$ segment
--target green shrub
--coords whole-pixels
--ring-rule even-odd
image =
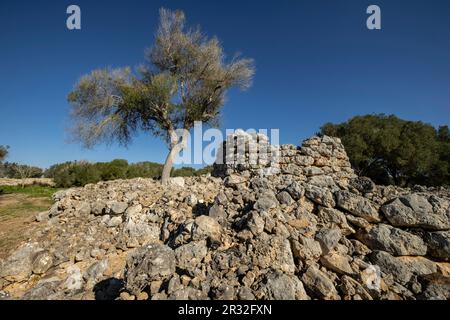
[[[117,159],[110,162],[105,162],[91,163],[84,161],[67,162],[54,165],[45,171],[44,176],[53,179],[57,187],[64,188],[83,186],[90,183],[96,183],[100,181],[105,181],[121,179],[129,179],[141,177],[159,179],[162,173],[163,165],[158,163],[150,162],[141,162],[130,164],[125,160]],[[210,172],[213,167],[206,167],[202,169],[196,170],[190,166],[172,170],[172,176],[183,176],[181,177],[196,176]]]
[[[418,121],[408,121],[400,119],[393,115],[387,116],[383,114],[375,115],[356,116],[346,122],[339,124],[326,123],[321,129],[320,134],[339,137],[341,138],[353,167],[358,174],[367,176],[379,184],[393,184],[405,186],[417,184],[434,186],[450,184],[450,134],[448,126],[441,126],[437,130],[431,125]]]

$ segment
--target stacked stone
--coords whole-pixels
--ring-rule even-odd
[[[260,174],[272,174],[279,173],[279,167],[280,149],[278,145],[271,145],[267,136],[259,133],[248,133],[242,130],[238,130],[233,134],[228,136],[226,141],[224,141],[218,153],[216,162],[213,166],[212,176],[225,177],[234,174],[240,174],[248,171],[249,175]]]
[[[280,167],[283,174],[291,174],[301,178],[304,182],[312,179],[317,180],[319,176],[327,176],[343,184],[347,184],[350,179],[356,177],[344,148],[340,139],[327,136],[319,137],[318,136],[305,140],[300,148],[292,145],[285,145],[281,147]]]
[[[238,130],[235,134],[229,136],[226,142],[224,142],[218,157],[221,161],[214,165],[213,175],[224,177],[234,174],[245,174],[250,176],[261,175],[268,175],[281,173],[294,176],[300,181],[321,180],[324,176],[339,182],[339,184],[347,185],[349,180],[356,177],[342,143],[340,139],[327,136],[319,137],[316,136],[304,141],[301,147],[290,144],[275,146],[270,145],[267,137],[261,134],[253,135]],[[257,161],[251,161],[251,144],[255,145],[259,144],[259,150],[253,154]],[[239,152],[238,141],[246,141],[245,148],[245,153]],[[241,157],[237,156],[241,153]]]
[[[347,299],[450,299],[450,200],[437,194],[447,192],[417,187],[413,191],[392,186],[376,186],[369,178],[355,177],[340,140],[324,136],[307,139],[300,148],[290,145],[281,146],[278,160],[273,157],[269,163],[218,166],[226,177],[222,179],[210,177],[187,178],[167,186],[149,179],[108,181],[55,193],[53,208],[37,216],[42,228],[30,241],[0,263],[0,298],[7,296],[26,299],[200,299]],[[261,174],[263,170],[275,169],[276,160],[280,174]],[[243,155],[244,160],[251,156],[249,148]],[[254,135],[244,135],[253,139],[265,139]]]

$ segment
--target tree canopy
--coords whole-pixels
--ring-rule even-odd
[[[221,108],[224,104],[226,91],[234,86],[245,90],[251,85],[254,69],[252,60],[235,57],[227,62],[221,44],[217,38],[208,38],[197,28],[186,28],[184,12],[161,9],[159,26],[153,46],[146,52],[146,63],[140,67],[138,73],[133,73],[130,68],[96,70],[82,77],[68,97],[72,107],[72,117],[74,121],[73,136],[87,147],[93,147],[96,143],[118,141],[125,145],[129,143],[133,134],[141,130],[149,132],[164,139],[167,143],[170,151],[163,170],[163,182],[169,178],[174,158],[186,145],[188,137],[179,134],[179,129],[190,130],[196,121],[201,121],[205,124],[214,125],[218,123]]]
[[[8,146],[6,146],[0,145],[0,162],[1,162],[5,159],[8,154],[8,148],[9,150]]]
[[[328,123],[322,126],[320,133],[341,138],[354,168],[358,174],[368,176],[378,183],[385,184],[411,185],[415,184],[432,185],[450,184],[450,135],[448,126],[441,126],[437,130],[431,125],[418,121],[405,121],[393,115],[379,114],[375,115],[355,116],[346,122],[338,124]]]

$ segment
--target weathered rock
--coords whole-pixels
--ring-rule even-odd
[[[395,256],[416,255],[421,256],[427,254],[427,247],[421,238],[405,231],[395,228],[385,224],[378,224],[372,228],[367,233],[362,231],[357,234],[357,238],[373,250],[383,250]]]
[[[354,273],[354,272],[351,267],[349,262],[350,260],[348,256],[340,254],[341,253],[336,252],[332,252],[328,254],[321,257],[320,260],[321,264],[328,269],[333,271],[339,274],[350,275]]]
[[[11,256],[0,264],[0,279],[3,278],[7,279],[9,281],[23,281],[30,277],[32,272],[33,266],[33,260],[34,256],[40,249],[35,243],[29,244],[27,243],[14,252]]]
[[[341,279],[340,289],[344,294],[343,300],[373,300],[372,296],[368,293],[360,283],[348,276],[344,275]]]
[[[176,262],[174,251],[165,245],[151,244],[139,249],[127,258],[127,262],[125,272],[126,287],[129,292],[136,294],[142,291],[148,286],[149,286],[151,281],[168,279],[175,272]]]
[[[287,191],[281,191],[277,196],[277,198],[280,204],[285,205],[291,205],[294,201],[290,195]]]
[[[298,241],[294,240],[291,245],[293,254],[294,257],[302,261],[309,261],[307,260],[316,261],[319,259],[322,254],[322,250],[321,246],[319,242],[313,239],[304,237],[300,237]]]
[[[347,235],[355,233],[355,231],[347,222],[345,214],[338,210],[331,208],[319,207],[318,217],[324,225],[328,228],[338,228],[342,231],[343,235]]]
[[[376,185],[375,184],[370,178],[366,177],[359,177],[352,179],[350,182],[350,186],[351,186],[357,190],[362,193],[367,193],[372,192],[376,189]]]
[[[67,270],[68,277],[66,279],[64,283],[64,288],[65,288],[70,291],[76,291],[82,289],[84,285],[83,276],[80,269],[77,265],[71,265]]]
[[[408,283],[412,276],[413,275],[409,267],[402,261],[386,252],[382,251],[376,251],[371,254],[370,258],[372,263],[376,265],[386,274],[391,274],[399,283],[404,284]]]
[[[427,233],[425,237],[426,243],[428,247],[428,251],[431,256],[435,258],[440,259],[447,261],[450,260],[450,231],[442,231],[440,232],[431,232]]]
[[[378,210],[372,202],[362,197],[351,193],[347,191],[339,191],[335,194],[336,196],[336,201],[338,207],[345,210],[354,215],[365,219],[370,222],[379,222],[380,218]]]
[[[286,189],[286,190],[294,200],[298,200],[302,197],[303,197],[305,193],[305,189],[299,182],[295,181],[294,180]]]
[[[175,249],[175,254],[177,265],[177,267],[187,271],[191,276],[195,276],[195,271],[207,254],[208,248],[207,250],[206,240],[201,241],[188,243],[188,244],[181,246]]]
[[[305,192],[305,196],[312,201],[316,203],[325,207],[334,207],[335,205],[335,201],[332,193],[328,190],[317,186],[311,185],[306,185]]]
[[[264,282],[265,283],[261,285],[261,289],[264,294],[264,299],[273,300],[308,300],[309,298],[305,291],[302,283],[297,277],[292,275],[288,275],[278,272],[272,272],[265,276]]]
[[[279,205],[279,203],[274,193],[270,191],[266,191],[266,192],[260,195],[254,206],[254,209],[258,211],[266,211],[275,208]]]
[[[221,177],[185,177],[179,185],[163,185],[151,179],[137,179],[102,182],[68,190],[54,197],[56,202],[41,218],[49,218],[47,225],[40,224],[30,237],[35,247],[31,250],[20,248],[0,264],[0,297],[22,297],[28,299],[118,299],[132,300],[153,299],[225,299],[323,299],[428,299],[448,297],[447,284],[442,280],[450,274],[448,263],[448,236],[445,226],[448,222],[450,193],[444,189],[414,188],[412,196],[410,190],[392,186],[376,186],[368,179],[356,177],[340,140],[325,136],[308,139],[302,146],[283,145],[266,154],[267,163],[214,165]],[[400,198],[401,205],[414,212],[407,222],[391,227],[392,222],[405,217],[394,215],[386,220],[378,211],[380,205],[388,206]],[[257,135],[245,135],[253,139],[259,139]],[[54,261],[48,264],[48,255]],[[434,279],[435,274],[444,278]]]
[[[44,250],[35,254],[32,261],[32,272],[35,274],[43,274],[47,272],[53,265],[53,257],[48,251]]]
[[[333,250],[337,245],[342,236],[340,229],[334,228],[336,229],[323,229],[321,230],[317,233],[315,238],[319,243],[321,247],[323,254],[326,254]]]
[[[450,211],[448,208],[448,201],[445,205],[447,209],[440,210],[434,209],[426,197],[416,194],[411,194],[397,198],[381,207],[381,210],[392,225],[398,227],[419,227],[430,230],[450,230]]]
[[[118,216],[114,217],[113,217],[108,221],[107,225],[112,228],[120,226],[122,223],[122,217]]]
[[[200,216],[196,218],[192,227],[192,238],[195,242],[197,240],[210,239],[214,241],[219,241],[221,236],[221,227],[219,223],[213,218],[208,216]]]
[[[170,186],[172,186],[180,188],[184,188],[185,184],[185,179],[182,177],[174,177],[169,179],[168,184]]]
[[[315,297],[320,299],[333,300],[340,300],[338,293],[332,282],[325,273],[311,265],[303,275],[301,279],[307,290],[309,292]]]
[[[47,211],[42,212],[38,213],[35,217],[36,221],[39,222],[47,221],[49,218],[49,212]]]
[[[111,214],[115,215],[119,215],[125,213],[125,212],[128,207],[128,203],[115,201],[110,204],[110,206]]]

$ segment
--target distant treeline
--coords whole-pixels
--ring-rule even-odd
[[[450,185],[450,131],[448,125],[443,125],[436,128],[429,124],[418,121],[409,121],[401,119],[393,115],[375,114],[374,115],[356,116],[346,122],[338,124],[327,123],[321,129],[320,133],[341,138],[353,167],[359,175],[368,176],[377,183],[386,185],[393,184],[403,186],[411,186],[416,184],[432,186]]]
[[[91,183],[102,181],[121,179],[128,179],[140,177],[145,178],[160,178],[163,168],[162,164],[151,162],[141,162],[129,164],[127,160],[117,159],[110,162],[104,162],[92,163],[85,161],[72,161],[53,165],[45,171],[39,168],[7,162],[0,165],[0,177],[11,178],[33,178],[44,177],[53,179],[57,187],[64,188],[82,186]],[[196,176],[205,174],[211,171],[211,167],[207,167],[197,170],[190,167],[181,167],[183,168],[173,169],[172,176]]]

